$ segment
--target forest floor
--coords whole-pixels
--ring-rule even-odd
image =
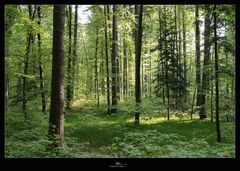
[[[156,106],[147,104],[143,105],[148,110],[144,110],[141,116],[139,126],[134,125],[134,103],[119,103],[119,112],[110,116],[106,114],[107,105],[101,105],[99,112],[93,101],[80,102],[74,104],[72,109],[65,114],[65,140],[68,148],[64,150],[49,151],[46,147],[48,146],[49,142],[47,138],[48,128],[48,114],[45,115],[40,112],[36,112],[35,109],[29,110],[29,118],[27,123],[23,123],[23,115],[20,108],[11,108],[5,116],[5,157],[9,158],[14,157],[39,157],[56,158],[60,157],[75,158],[115,158],[119,157],[142,158],[194,158],[231,157],[235,157],[235,122],[221,122],[222,143],[216,143],[215,123],[208,119],[204,120],[200,120],[195,115],[191,121],[188,113],[179,113],[175,111],[171,111],[171,116],[169,121],[167,120],[164,109],[160,106]]]

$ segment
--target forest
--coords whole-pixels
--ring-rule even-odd
[[[235,158],[235,152],[235,21],[235,5],[219,4],[209,4],[183,5],[167,4],[163,5],[129,4],[82,5],[76,4],[41,5],[37,4],[9,4],[4,6],[4,135],[4,158]]]

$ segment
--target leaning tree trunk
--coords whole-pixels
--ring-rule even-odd
[[[49,138],[52,142],[53,141],[53,145],[56,147],[66,147],[66,145],[64,141],[64,9],[65,5],[54,5],[53,18],[53,50],[52,71],[51,96],[50,114],[49,123]],[[57,142],[53,139],[57,138]]]

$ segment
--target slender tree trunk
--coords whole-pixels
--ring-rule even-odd
[[[182,21],[183,27],[182,25],[183,29],[183,33],[182,31],[183,37],[183,56],[184,60],[183,58],[184,62],[184,83],[187,84],[187,68],[186,53],[186,30],[185,15],[185,9],[183,9],[182,12]],[[187,98],[186,93],[184,97],[184,101],[185,103],[187,102]]]
[[[41,95],[42,103],[42,112],[46,114],[46,101],[45,97],[44,84],[43,72],[42,59],[41,44],[41,34],[39,33],[37,34],[38,40],[38,48],[39,64],[39,70],[40,86]],[[41,24],[41,8],[39,5],[37,8],[38,20],[39,27]]]
[[[68,50],[68,60],[67,77],[67,91],[66,96],[67,94],[66,100],[67,104],[66,105],[66,109],[70,109],[71,107],[71,99],[72,101],[71,92],[72,76],[72,71],[71,73],[72,69],[72,25],[71,27],[72,23],[72,8],[70,4],[68,7],[69,8],[68,11],[68,35],[69,39]]]
[[[98,81],[99,83],[98,78],[98,30],[99,32],[98,27],[97,25],[96,30],[96,40],[95,55],[95,91],[97,99],[97,106],[99,112],[99,86]]]
[[[218,74],[218,51],[217,44],[218,46],[217,41],[217,22],[216,5],[214,5],[214,38],[215,54],[215,76],[216,92],[216,100],[215,98],[216,102],[216,126],[217,138],[217,142],[221,142],[220,126],[219,115],[219,91]]]
[[[109,66],[108,61],[109,63],[108,54],[108,36],[107,31],[108,33],[107,19],[106,6],[104,6],[105,23],[104,25],[105,33],[105,50],[106,60],[106,64],[107,80],[107,100],[108,108],[108,112],[109,116],[111,114],[110,109],[110,94],[109,90],[110,92],[109,79]]]
[[[104,42],[102,39],[101,44],[101,58],[100,67],[100,71],[101,75],[100,73],[101,77],[101,92],[104,97],[105,94],[105,82],[104,75],[105,77],[104,71],[105,73],[104,66]]]
[[[200,68],[201,64],[200,57],[200,37],[199,20],[199,7],[200,6],[196,5],[195,15],[196,29],[196,77],[197,93],[197,103],[196,101],[197,111],[199,111],[200,113],[202,106],[202,100],[201,96],[202,98],[201,83],[201,72]],[[201,120],[205,118],[204,115],[199,115]]]
[[[192,117],[194,105],[195,98],[197,85],[195,84],[193,96],[192,102],[191,115],[191,119],[192,121]]]
[[[53,14],[53,51],[52,70],[52,74],[51,95],[50,116],[49,121],[49,138],[52,142],[53,141],[53,145],[56,147],[66,147],[66,145],[64,141],[64,5],[54,5]],[[57,142],[53,139],[57,138]]]
[[[144,93],[145,95],[144,90],[144,67],[143,62],[144,64],[143,56],[141,59],[141,70],[140,68],[141,74],[141,86],[142,84],[141,89],[141,97],[144,97]]]
[[[27,77],[26,77],[28,73],[29,58],[31,47],[33,37],[31,28],[28,28],[27,33],[27,41],[26,52],[24,62],[24,74],[22,78],[23,84],[22,95],[22,108],[24,116],[24,120],[26,123],[27,117],[26,106],[28,98],[27,95]],[[33,21],[34,20],[35,10],[34,8],[34,12],[32,6],[32,5],[28,5],[29,17],[29,19]]]
[[[213,67],[212,69],[213,65],[212,67],[213,61],[213,57],[211,57],[211,68],[210,72],[211,80],[210,78],[211,83],[210,81],[211,85],[211,122],[213,122],[213,73],[214,75],[213,71]]]
[[[75,5],[75,9],[74,22],[74,30],[73,45],[73,54],[72,59],[73,57],[72,62],[72,77],[71,92],[71,96],[73,100],[74,97],[74,86],[75,80],[74,82],[75,78],[76,68],[77,52],[77,38],[78,22],[78,5]]]
[[[112,34],[112,104],[111,113],[117,113],[118,98],[117,95],[117,77],[118,68],[117,61],[117,23],[116,16],[117,6],[115,5],[113,5],[113,11]]]
[[[136,105],[135,120],[135,124],[139,125],[140,121],[139,119],[140,113],[141,95],[141,89],[140,72],[141,60],[142,36],[142,21],[143,9],[143,5],[140,5],[140,10],[138,5],[135,5],[135,10],[136,18],[138,18],[139,19],[135,21],[138,21],[138,27],[136,27],[135,44],[135,91]],[[136,16],[139,15],[139,17]]]
[[[127,98],[127,68],[128,70],[127,65],[127,53],[126,38],[126,26],[124,32],[123,48],[123,94],[125,102]],[[126,8],[125,4],[124,7],[125,8]],[[124,16],[125,17],[126,17],[125,13]]]
[[[202,85],[202,92],[201,107],[202,105],[200,112],[200,118],[203,119],[207,117],[206,114],[205,110],[205,106],[206,96],[209,89],[209,69],[210,51],[210,39],[209,41],[210,33],[210,25],[211,23],[210,18],[209,5],[205,5],[205,11],[206,13],[204,25],[205,25],[204,36],[204,64],[203,68]]]
[[[161,42],[160,41],[158,42],[159,46],[159,58],[162,58],[160,61],[162,61],[161,68],[162,66],[161,70],[162,68],[161,72],[161,75],[164,76],[165,66],[166,66],[164,61],[163,59],[162,50],[163,52],[163,46]],[[163,29],[161,17],[161,12],[159,8],[159,37],[161,41],[162,39],[162,33]],[[162,84],[162,96],[163,104],[165,104],[165,86],[166,85]]]
[[[149,87],[150,99],[152,96],[152,65],[151,61],[152,59],[151,50],[149,50],[150,52],[150,56],[149,61],[150,59],[149,64],[149,81],[150,79],[149,83]],[[150,42],[150,46],[151,48],[151,44]]]
[[[184,78],[183,70],[184,68],[182,66],[182,38],[181,24],[182,20],[180,13],[180,9],[178,7],[177,12],[177,16],[179,16],[178,19],[177,23],[178,33],[178,43],[179,41],[178,46],[178,67],[177,65],[178,73],[178,82],[182,81],[182,78]],[[184,90],[180,88],[178,88],[178,93],[179,101],[182,105],[182,99],[183,101],[186,93],[186,92],[182,91]]]
[[[8,98],[9,90],[8,92],[9,82],[8,67],[8,63],[9,49],[10,45],[9,45],[13,30],[14,22],[15,17],[8,12],[6,12],[5,21],[5,62],[4,60],[5,64],[4,70],[5,68],[4,75],[4,106],[5,112],[7,112],[8,106]],[[14,6],[10,6],[15,10],[17,10],[17,6],[16,5],[12,5]]]
[[[179,53],[178,39],[177,20],[177,12],[176,5],[174,5],[174,28],[175,32],[174,36],[175,44],[173,52],[176,50],[175,54],[176,58],[176,65],[177,69],[176,74],[176,80],[180,79],[179,78]],[[178,107],[179,101],[179,88],[178,88],[175,94],[175,100],[176,98],[175,104],[176,102],[176,107]],[[177,80],[177,86],[179,86],[179,82]]]
[[[169,80],[168,69],[169,71],[168,66],[168,57],[169,56],[165,55],[165,62],[164,60],[165,65],[164,63],[165,67],[164,65],[165,71],[166,85],[167,105],[167,118],[169,121],[170,117],[170,108],[169,93],[170,95],[169,88]],[[166,13],[166,6],[164,6],[164,41],[165,39],[164,48],[164,54],[166,53],[167,49],[167,30],[166,26],[167,28]]]

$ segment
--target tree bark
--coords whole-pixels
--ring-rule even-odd
[[[105,22],[104,26],[105,32],[105,49],[106,61],[106,65],[107,81],[107,100],[108,108],[108,112],[109,116],[111,114],[110,109],[110,94],[109,90],[110,92],[109,79],[109,66],[108,61],[109,63],[108,54],[108,36],[107,31],[108,33],[107,19],[106,6],[104,6],[104,10],[105,20],[104,20]]]
[[[9,92],[8,90],[9,84],[8,67],[8,63],[9,49],[10,45],[9,45],[13,30],[15,16],[11,15],[11,13],[7,12],[6,11],[5,30],[5,56],[4,77],[4,108],[5,112],[7,112],[8,106],[8,96]],[[17,10],[17,6],[15,5],[10,6],[16,10]]]
[[[196,28],[196,42],[195,40],[196,44],[196,77],[197,93],[197,101],[196,103],[197,109],[195,110],[200,112],[202,107],[202,99],[201,82],[201,72],[200,68],[201,64],[200,57],[200,37],[199,20],[199,7],[200,6],[196,5],[195,14],[195,20],[196,24],[195,22]],[[204,119],[204,117],[203,115],[199,115],[200,117],[200,119]]]
[[[210,23],[211,25],[210,16],[209,5],[205,5],[205,11],[206,13],[204,25],[205,30],[204,31],[204,60],[202,82],[202,94],[201,107],[202,105],[200,112],[200,118],[202,119],[207,117],[206,115],[205,106],[206,96],[208,92],[209,88],[209,70],[210,52],[210,48],[211,46],[209,38],[210,38]]]
[[[72,99],[71,94],[72,75],[72,8],[70,4],[68,7],[69,8],[68,11],[68,35],[69,39],[68,50],[68,60],[67,77],[67,90],[66,97],[67,95],[66,100],[67,104],[66,105],[66,109],[70,109],[71,107],[71,103]]]
[[[112,106],[111,113],[117,113],[118,98],[117,95],[117,73],[118,69],[117,60],[117,23],[116,16],[117,6],[115,5],[113,5],[113,13],[112,30]]]
[[[95,54],[95,91],[97,99],[97,107],[99,112],[99,92],[98,87],[99,89],[98,81],[99,83],[98,78],[98,30],[99,32],[98,27],[97,25],[96,30],[96,39]]]
[[[57,142],[53,142],[53,145],[59,147],[66,147],[66,145],[64,141],[64,5],[54,5],[53,14],[53,50],[52,71],[51,96],[50,114],[49,123],[49,137],[52,142],[55,138],[57,138]]]
[[[39,65],[39,70],[40,86],[41,95],[42,103],[42,112],[45,113],[46,113],[46,101],[45,97],[44,84],[43,72],[42,59],[41,44],[41,34],[39,33],[37,34],[38,40],[38,49]],[[38,20],[39,27],[41,24],[41,8],[39,5],[37,8]]]
[[[140,75],[141,57],[142,39],[142,23],[143,9],[143,5],[140,5],[140,7],[137,5],[135,5],[135,10],[136,18],[138,18],[139,19],[135,21],[138,22],[138,27],[136,28],[135,45],[135,97],[136,105],[135,120],[135,124],[139,125],[140,121],[139,119],[140,113],[141,95],[141,86]],[[139,16],[139,17],[136,16],[140,15]]]
[[[182,30],[183,38],[183,52],[184,68],[184,72],[183,70],[184,74],[184,81],[186,85],[187,83],[187,67],[186,52],[186,30],[185,15],[185,9],[183,9],[182,12],[182,24],[183,32]],[[187,97],[185,93],[184,102],[187,102]]]
[[[75,80],[74,82],[75,78],[76,68],[77,52],[77,39],[78,23],[78,5],[75,5],[75,9],[74,22],[74,27],[73,48],[72,63],[72,78],[71,91],[71,95],[73,101],[74,98],[74,86]]]
[[[31,28],[28,28],[27,33],[27,41],[26,52],[24,62],[24,71],[22,79],[23,83],[22,95],[22,108],[24,116],[24,120],[25,122],[27,121],[27,117],[26,106],[28,100],[27,93],[27,76],[28,72],[29,58],[31,48],[33,37],[32,31]],[[29,19],[33,21],[35,16],[36,8],[34,8],[33,10],[32,5],[28,5],[29,17]]]
[[[126,26],[124,31],[123,50],[123,92],[124,100],[127,100],[127,83],[128,85],[127,80],[127,69],[128,71],[127,62],[127,52],[126,37]],[[124,8],[126,8],[126,5],[124,5]],[[124,16],[125,17],[126,17],[125,13]]]
[[[216,106],[216,128],[217,138],[217,142],[221,142],[220,124],[219,117],[219,91],[218,74],[218,49],[217,44],[218,46],[217,39],[217,22],[216,5],[214,5],[214,38],[215,54],[215,78],[216,94],[216,100],[215,98]]]

